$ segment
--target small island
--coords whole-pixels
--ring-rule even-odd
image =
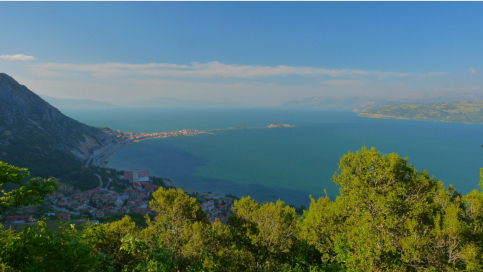
[[[295,127],[294,125],[284,124],[270,124],[270,125],[266,127],[268,128],[273,128],[288,127]]]

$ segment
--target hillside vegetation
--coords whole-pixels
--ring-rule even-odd
[[[363,117],[380,118],[405,119],[414,120],[449,122],[453,122],[475,124],[483,124],[483,100],[479,100],[475,101],[467,101],[447,103],[406,104],[394,106],[385,106],[376,108],[372,108],[358,114]]]
[[[147,216],[145,227],[141,227],[127,216],[118,221],[104,224],[86,224],[81,229],[67,223],[55,232],[42,222],[18,232],[0,230],[0,271],[228,271],[414,271],[483,271],[483,194],[476,189],[464,197],[451,186],[447,187],[424,171],[420,172],[396,154],[382,155],[374,149],[365,149],[344,155],[332,180],[340,186],[340,195],[333,201],[327,197],[312,200],[310,207],[300,219],[293,208],[280,201],[273,203],[257,203],[248,196],[236,201],[233,208],[237,214],[230,216],[227,224],[209,221],[197,201],[180,190],[160,188],[154,194],[149,206],[158,213],[153,220]],[[9,199],[12,207],[28,203],[22,198],[16,202],[13,194]],[[0,177],[6,177],[16,172],[6,165]]]

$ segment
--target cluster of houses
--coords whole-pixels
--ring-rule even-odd
[[[71,220],[71,214],[90,214],[94,217],[102,217],[107,214],[124,214],[131,213],[150,214],[155,215],[156,213],[149,208],[149,197],[160,187],[151,183],[149,175],[149,170],[134,170],[132,171],[124,171],[123,179],[127,180],[132,184],[132,188],[125,189],[124,192],[120,193],[104,188],[97,188],[86,191],[74,190],[71,188],[65,188],[53,194],[48,195],[47,198],[51,205],[61,213],[53,213],[45,214],[45,216],[53,216]],[[207,212],[209,220],[213,222],[217,220],[226,223],[229,215],[232,214],[233,201],[225,198],[209,199],[204,198],[204,200],[201,204],[203,211]],[[5,218],[6,223],[21,223],[33,221],[32,215],[12,215]]]
[[[151,138],[159,138],[179,136],[186,135],[191,135],[196,134],[200,132],[199,130],[191,129],[184,129],[184,130],[168,132],[145,133],[125,132],[121,132],[120,130],[116,131],[104,131],[106,132],[113,136],[115,139],[127,141],[144,139]]]
[[[294,125],[284,124],[271,124],[266,127],[268,128],[272,128],[287,127],[294,127]]]
[[[36,221],[39,218],[34,218],[33,215],[12,215],[5,217],[5,219],[4,219],[6,223],[27,223]],[[46,213],[42,216],[53,218],[51,217],[57,218],[61,218],[69,220],[71,214],[67,212],[62,212],[58,213]]]
[[[70,188],[66,188],[47,197],[54,208],[68,210],[66,213],[76,214],[83,213],[89,213],[93,216],[98,217],[102,217],[106,214],[119,214],[132,213],[155,214],[149,207],[148,200],[151,194],[160,187],[150,183],[149,174],[149,170],[134,170],[132,171],[125,171],[123,178],[131,182],[132,188],[125,189],[124,192],[120,193],[104,188],[97,188],[82,192],[79,190],[74,190]]]
[[[5,217],[5,222],[8,223],[18,223],[31,222],[34,220],[32,215],[13,215]]]
[[[211,199],[201,203],[202,210],[208,213],[208,219],[212,222],[216,221],[217,220],[221,221],[223,223],[227,223],[227,220],[229,215],[234,213],[232,210],[233,206],[233,202],[232,201],[228,201],[217,199]]]
[[[5,217],[5,222],[8,223],[26,223],[33,222],[37,219],[32,217],[34,216],[32,215],[12,215]],[[43,215],[46,217],[53,217],[66,219],[70,219],[70,213],[64,212],[60,212],[62,213],[47,213]]]

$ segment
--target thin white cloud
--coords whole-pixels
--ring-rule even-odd
[[[15,55],[0,55],[1,60],[2,59],[9,60],[15,60],[26,61],[33,60],[37,59],[35,57],[21,54],[17,54]]]
[[[463,87],[459,88],[459,90],[468,91],[479,91],[483,90],[483,88],[479,87]]]
[[[469,69],[472,74],[477,74],[478,73],[476,69],[475,68],[471,68]]]
[[[452,92],[457,91],[479,91],[483,90],[483,88],[481,87],[460,87],[458,88],[447,88],[442,90],[444,91],[448,91]],[[440,91],[440,89],[436,89],[436,91]]]
[[[374,71],[351,69],[332,69],[316,67],[296,67],[283,65],[273,66],[225,64],[216,61],[214,62],[202,63],[194,62],[189,65],[183,65],[164,63],[132,64],[116,63],[82,64],[56,63],[46,63],[36,64],[31,66],[32,71],[37,75],[47,77],[52,75],[69,77],[79,75],[90,75],[99,78],[134,76],[163,77],[175,77],[208,78],[218,77],[225,78],[245,78],[243,79],[277,76],[288,76],[292,75],[305,76],[328,76],[333,77],[356,76],[400,77],[414,76],[421,77],[440,75],[445,73],[429,73],[425,74],[405,73]]]
[[[39,94],[61,98],[84,99],[91,99],[116,103],[116,101],[133,101],[153,98],[154,97],[169,97],[181,99],[207,100],[217,102],[226,102],[240,104],[250,104],[260,106],[276,106],[286,101],[298,99],[302,90],[307,97],[319,96],[323,95],[324,88],[304,88],[284,86],[275,86],[270,84],[260,83],[218,83],[183,81],[164,79],[124,79],[120,80],[119,84],[111,84],[108,82],[87,82],[61,81],[49,79],[38,79],[34,80],[22,80],[22,83]]]

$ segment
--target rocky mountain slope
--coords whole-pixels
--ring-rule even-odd
[[[0,72],[0,160],[22,167],[27,167],[34,173],[41,176],[60,176],[80,168],[84,159],[95,149],[101,146],[110,136],[93,127],[88,126],[66,116],[27,88],[8,75]]]

